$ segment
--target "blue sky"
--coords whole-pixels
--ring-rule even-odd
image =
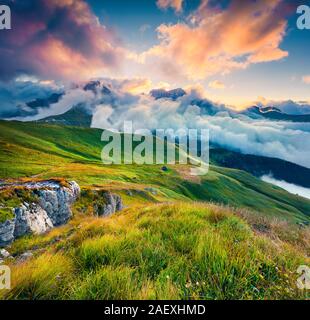
[[[143,90],[147,91],[153,87],[199,87],[211,99],[240,107],[263,97],[268,100],[309,100],[310,78],[310,30],[298,30],[296,26],[298,4],[304,1],[272,0],[220,0],[76,0],[72,2],[64,1],[34,0],[30,2],[5,0],[11,6],[13,19],[12,28],[9,32],[0,32],[0,80],[9,81],[23,74],[36,77],[44,81],[59,81],[68,82],[84,80],[95,77],[134,78],[145,79]]]
[[[237,70],[225,76],[215,75],[203,81],[200,81],[203,85],[215,99],[220,99],[225,96],[224,100],[229,103],[238,103],[246,102],[257,97],[264,97],[268,99],[287,99],[308,100],[310,86],[302,81],[302,77],[310,73],[310,61],[309,57],[310,47],[310,31],[306,30],[297,30],[296,25],[297,15],[293,12],[289,16],[286,34],[281,42],[280,47],[289,52],[288,56],[280,61],[276,61],[254,64],[243,70]],[[158,34],[155,29],[162,24],[173,24],[185,22],[189,14],[199,7],[200,0],[185,1],[182,13],[176,14],[172,8],[160,10],[156,4],[156,1],[127,0],[102,1],[88,0],[91,7],[102,23],[114,28],[119,35],[125,46],[140,52],[158,43]],[[215,89],[208,87],[208,83],[217,79],[226,85],[226,94]],[[227,5],[230,1],[223,1],[222,7]]]
[[[187,1],[182,13],[176,15],[172,7],[165,10],[160,10],[156,4],[156,0],[117,0],[113,1],[109,0],[104,0],[100,1],[96,0],[87,0],[94,12],[99,18],[102,23],[115,29],[121,37],[125,44],[138,50],[144,50],[155,43],[157,39],[157,35],[156,28],[163,23],[176,23],[185,19],[187,14],[199,6],[200,1],[198,0]],[[142,26],[147,26],[146,31],[141,33]]]

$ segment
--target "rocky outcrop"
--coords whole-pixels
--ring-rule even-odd
[[[103,196],[104,204],[94,204],[94,213],[99,216],[108,216],[115,213],[116,212],[121,210],[124,208],[121,197],[119,195],[113,194],[109,192],[107,192],[103,194]]]
[[[56,226],[64,224],[69,220],[72,215],[70,207],[80,194],[80,188],[76,182],[69,182],[67,186],[63,186],[59,183],[54,181],[43,181],[42,182],[38,182],[8,185],[2,185],[1,188],[17,187],[21,187],[32,190],[37,201],[34,203],[29,203],[25,202],[19,207],[13,209],[15,218],[0,224],[0,246],[5,246],[9,244],[17,238],[26,234],[32,233],[37,234],[41,234]]]
[[[22,183],[0,183],[0,191],[6,189],[10,188],[20,193],[20,188],[28,191],[28,199],[26,202],[23,196],[21,199],[22,205],[13,209],[14,218],[6,221],[0,224],[0,248],[10,244],[17,238],[27,234],[42,234],[48,231],[54,227],[62,225],[68,222],[72,215],[71,209],[71,205],[80,197],[85,206],[84,211],[81,205],[82,212],[86,212],[87,207],[92,206],[94,214],[98,216],[108,216],[123,209],[123,204],[120,196],[104,190],[85,190],[81,192],[79,185],[75,182],[68,182],[65,186],[53,180],[34,182]]]

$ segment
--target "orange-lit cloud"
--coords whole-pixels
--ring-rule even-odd
[[[133,94],[147,93],[151,90],[152,86],[152,84],[151,80],[147,79],[139,78],[135,78],[137,79],[124,80],[121,84],[121,89],[125,92],[127,92]]]
[[[208,84],[210,88],[217,89],[225,89],[226,87],[224,83],[218,80],[214,80],[214,81],[208,83],[210,84]]]
[[[285,16],[287,12],[282,8],[283,0],[244,1],[240,0],[233,0],[227,8],[212,7],[208,0],[202,0],[200,7],[188,18],[188,22],[171,25],[161,24],[158,29],[160,44],[153,47],[141,55],[145,62],[157,60],[158,70],[162,69],[168,76],[169,70],[160,66],[170,65],[170,69],[182,73],[188,78],[192,80],[204,79],[215,74],[225,74],[235,69],[247,68],[250,64],[280,60],[289,54],[279,47],[285,34],[287,23]]]
[[[310,75],[306,75],[302,77],[302,81],[306,84],[310,84]]]
[[[157,3],[158,7],[162,9],[166,9],[170,7],[174,9],[178,13],[182,11],[182,8],[183,0],[158,0]]]

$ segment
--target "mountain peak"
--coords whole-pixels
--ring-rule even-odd
[[[107,95],[111,94],[111,91],[106,85],[102,84],[100,80],[92,80],[85,84],[83,88],[84,91],[91,91],[95,94],[96,94],[101,91],[102,94]]]
[[[265,107],[253,106],[249,108],[244,112],[243,113],[249,115],[247,116],[253,117],[253,115],[257,115],[266,118],[270,120],[279,121],[303,122],[310,122],[310,114],[301,115],[291,114],[284,113],[283,111],[278,108],[271,106]]]
[[[165,99],[177,100],[178,98],[183,96],[187,94],[186,93],[182,88],[178,88],[171,90],[159,89],[155,89],[150,91],[150,95],[157,100],[167,98]]]
[[[67,125],[72,126],[86,127],[90,127],[92,118],[92,115],[89,113],[87,111],[82,105],[78,105],[71,108],[71,109],[64,113],[59,115],[51,116],[48,117],[40,120],[38,122]]]

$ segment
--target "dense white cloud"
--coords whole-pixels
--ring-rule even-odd
[[[267,175],[265,175],[260,178],[264,181],[275,185],[282,188],[291,193],[297,195],[310,199],[310,190],[309,188],[305,188],[294,184],[292,184],[282,180],[277,180],[273,178],[274,177]]]
[[[94,113],[92,126],[99,128],[113,127],[119,129],[123,127],[124,121],[132,120],[135,128],[162,129],[169,128],[176,129],[184,127],[188,128],[209,129],[210,133],[211,142],[216,143],[224,147],[245,153],[280,158],[310,168],[310,123],[275,122],[264,119],[253,119],[244,115],[236,113],[222,106],[203,99],[197,91],[193,90],[188,94],[175,101],[165,99],[155,100],[151,97],[147,95],[141,95],[138,100],[134,102],[124,103],[118,108],[114,108],[109,105],[105,104],[98,105]]]

